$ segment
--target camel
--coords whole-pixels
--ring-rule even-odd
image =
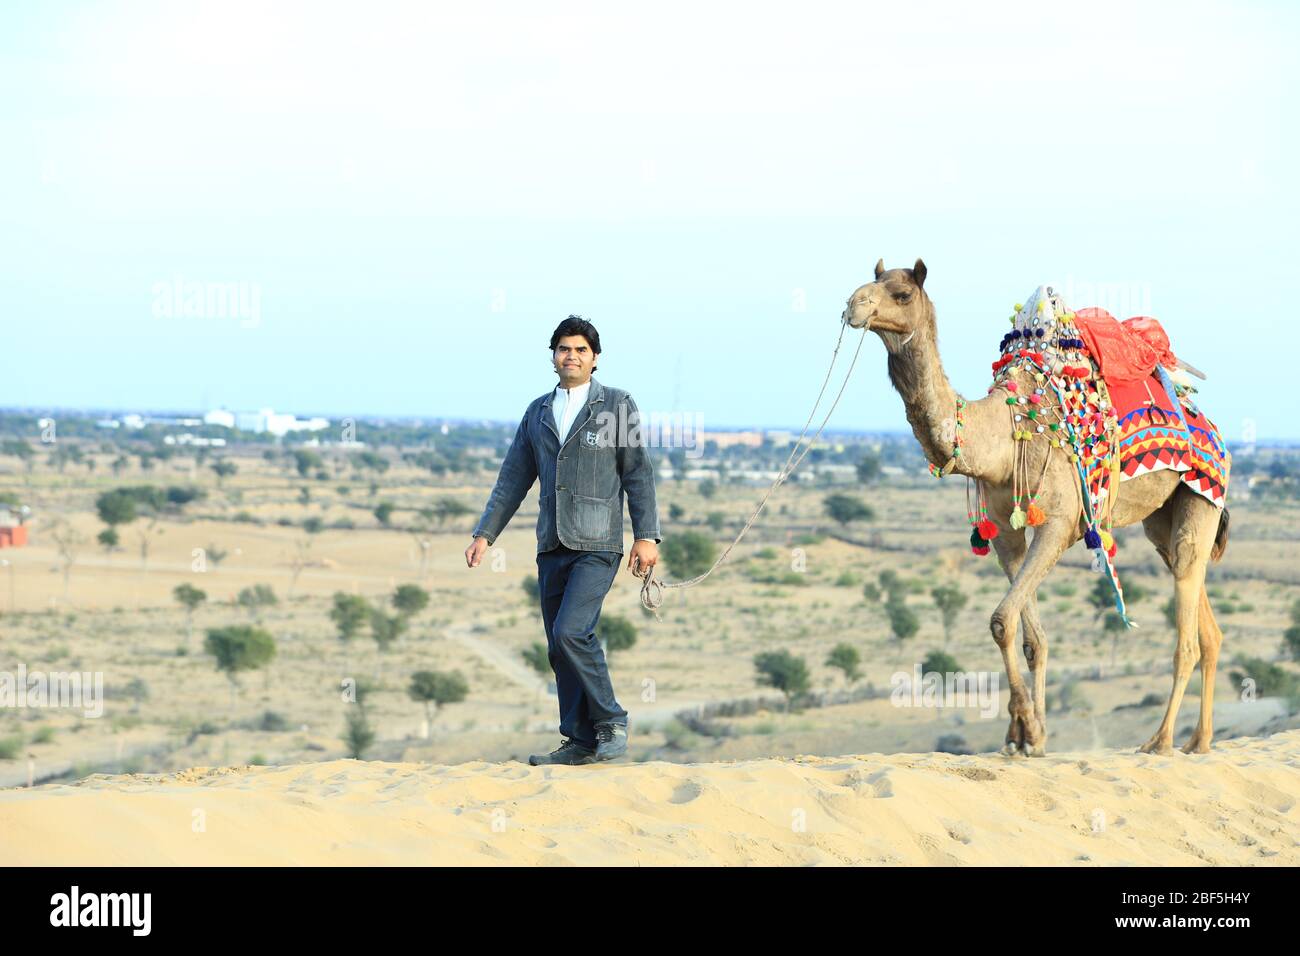
[[[989,628],[1002,656],[1010,688],[1009,725],[1002,754],[1045,756],[1047,731],[1045,705],[1048,640],[1038,617],[1036,591],[1067,548],[1083,537],[1079,519],[1084,504],[1077,471],[1062,452],[1043,441],[1026,441],[1029,466],[1035,475],[1046,469],[1039,498],[1046,520],[1029,535],[1011,525],[1014,446],[1006,401],[1010,392],[1000,387],[981,399],[965,401],[962,453],[953,458],[954,418],[959,397],[947,378],[938,353],[935,307],[923,288],[928,270],[919,258],[913,268],[885,269],[883,259],[875,266],[875,280],[853,291],[841,320],[850,327],[875,332],[886,347],[889,379],[904,401],[907,419],[928,460],[938,467],[950,463],[952,472],[976,479],[985,487],[989,516],[1000,532],[990,541],[1011,586],[992,614]],[[1227,544],[1228,514],[1187,487],[1171,469],[1141,474],[1120,482],[1112,516],[1115,528],[1140,523],[1174,578],[1177,629],[1172,686],[1162,722],[1140,751],[1163,754],[1172,751],[1175,723],[1188,680],[1199,656],[1202,680],[1199,720],[1183,752],[1209,753],[1213,732],[1213,696],[1216,667],[1222,637],[1204,587],[1207,564],[1220,558]],[[1023,630],[1023,651],[1032,676],[1032,696],[1021,675],[1014,649],[1018,624]],[[1033,389],[1027,372],[1024,376],[1023,390]]]

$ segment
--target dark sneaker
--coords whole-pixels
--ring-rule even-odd
[[[628,732],[625,725],[614,723],[601,723],[595,725],[597,744],[594,759],[598,761],[610,760],[625,755],[627,751]]]
[[[595,752],[579,744],[571,738],[566,738],[559,748],[548,754],[534,754],[529,757],[529,765],[579,765],[592,762],[595,758]]]

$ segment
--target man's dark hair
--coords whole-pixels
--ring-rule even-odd
[[[593,353],[599,355],[601,351],[599,334],[592,323],[576,315],[570,315],[557,326],[550,339],[550,349],[553,353],[560,338],[567,336],[580,335],[585,337]]]

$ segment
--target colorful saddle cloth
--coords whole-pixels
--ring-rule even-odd
[[[1191,401],[1194,393],[1158,320],[1143,315],[1120,323],[1102,308],[1071,311],[1050,287],[1040,286],[1025,304],[1016,304],[1011,331],[1002,338],[990,393],[1002,388],[1013,414],[1012,435],[1018,445],[1013,475],[1024,475],[1023,447],[1040,434],[1067,455],[1077,470],[1083,493],[1082,521],[1084,546],[1093,553],[1093,569],[1105,574],[1112,586],[1118,615],[1125,626],[1135,626],[1128,617],[1115,560],[1117,544],[1111,531],[1111,511],[1119,488],[1113,483],[1160,470],[1175,470],[1184,484],[1222,509],[1231,460],[1217,428]],[[1036,513],[1038,491],[1012,479],[1015,507],[1008,520],[1013,530],[1045,520],[1040,508]],[[982,490],[979,516],[972,515],[972,551],[987,554],[987,541],[997,530],[986,518]],[[1053,422],[1051,406],[1042,399],[1050,391],[1056,399],[1059,420]],[[1027,499],[1031,506],[1022,512],[1021,501]],[[1021,384],[1035,394],[1020,394]]]
[[[1156,319],[1143,316],[1119,322],[1101,308],[1080,309],[1074,313],[1076,325],[1104,379],[1117,422],[1120,480],[1165,469],[1178,471],[1186,485],[1218,507],[1223,507],[1231,458],[1216,426],[1198,410],[1187,394],[1179,395],[1167,372],[1177,363],[1166,334]],[[1089,484],[1095,495],[1108,491],[1110,473],[1104,461],[1095,461],[1089,471]]]
[[[1159,375],[1153,374],[1142,380],[1108,385],[1108,391],[1118,419],[1119,469],[1121,481],[1151,472],[1168,469],[1180,472],[1181,480],[1192,490],[1220,508],[1224,507],[1231,458],[1216,425],[1201,413],[1186,395],[1175,403]],[[1109,488],[1109,473],[1101,461],[1090,469],[1089,484]]]

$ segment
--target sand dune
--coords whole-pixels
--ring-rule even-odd
[[[665,865],[677,864],[1130,865],[1155,864],[1300,865],[1300,730],[1260,739],[1243,738],[1217,743],[1214,754],[1150,756],[1115,750],[1013,759],[992,755],[907,754],[793,758],[685,765],[662,762],[559,768],[477,762],[453,766],[337,761],[284,767],[197,768],[170,775],[93,776],[77,784],[0,791],[0,842],[8,864],[364,864]]]

